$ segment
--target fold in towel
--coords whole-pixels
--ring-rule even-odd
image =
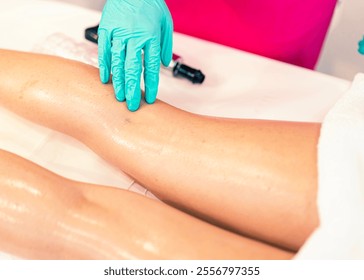
[[[364,74],[357,74],[349,90],[335,105],[326,116],[323,122],[319,141],[318,154],[319,187],[318,192],[318,206],[320,221],[320,226],[311,236],[297,255],[296,259],[364,259]]]

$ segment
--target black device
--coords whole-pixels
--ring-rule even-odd
[[[99,25],[98,25],[96,26],[95,26],[85,29],[85,38],[90,41],[97,44],[98,40],[98,29]]]

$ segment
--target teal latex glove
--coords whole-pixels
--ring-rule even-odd
[[[364,36],[363,39],[357,44],[359,45],[358,52],[363,55],[364,55]]]
[[[168,66],[172,57],[172,44],[173,24],[171,16],[167,6],[163,0],[108,0],[104,7],[98,31],[98,54],[100,73],[100,78],[103,83],[108,83],[111,71],[116,99],[120,101],[126,100],[127,106],[130,111],[134,111],[139,108],[141,99],[140,80],[143,67],[142,62],[142,49],[144,53],[144,72],[145,98],[146,102],[150,104],[155,102],[157,94],[159,81],[160,62],[162,61],[163,65]]]

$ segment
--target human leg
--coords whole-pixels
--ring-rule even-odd
[[[216,259],[253,259],[290,258],[292,254],[265,244],[237,235],[204,222],[158,201],[130,192],[114,188],[77,182],[64,178],[14,154],[0,150],[0,250],[25,258],[36,259]]]
[[[97,69],[77,62],[53,57],[7,51],[0,51],[0,101],[2,105],[31,120],[70,135],[83,142],[108,161],[134,177],[164,201],[204,219],[239,233],[295,250],[299,248],[318,223],[315,203],[317,184],[316,159],[316,147],[320,128],[320,124],[226,119],[199,116],[179,110],[160,101],[151,106],[143,105],[139,111],[130,113],[113,98],[111,85],[101,85],[97,78]]]

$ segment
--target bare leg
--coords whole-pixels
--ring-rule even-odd
[[[216,258],[239,259],[246,258],[251,259],[290,258],[291,253],[248,239],[218,228],[164,204],[134,193],[113,188],[75,182],[59,176],[13,154],[0,150],[0,248],[15,255],[28,258],[45,259],[141,259],[207,259]]]
[[[234,231],[294,250],[299,248],[318,223],[316,204],[317,177],[316,168],[316,147],[320,129],[320,124],[210,118],[187,113],[159,101],[150,106],[144,104],[138,112],[130,113],[114,99],[111,85],[103,85],[99,82],[97,69],[80,63],[53,57],[7,51],[0,51],[0,104],[33,121],[68,134],[82,141],[97,153],[135,178],[166,202]]]

